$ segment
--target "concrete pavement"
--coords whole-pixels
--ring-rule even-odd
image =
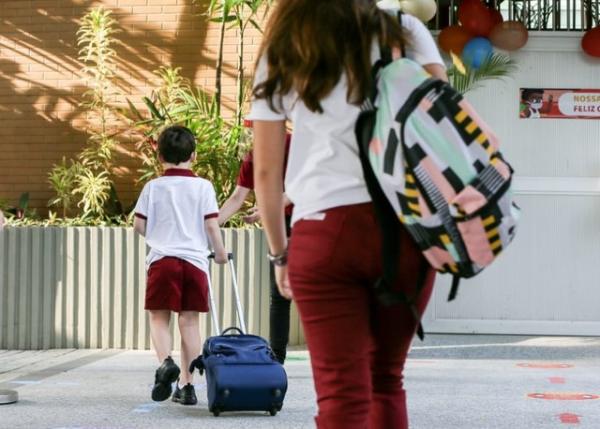
[[[576,338],[435,335],[429,334],[424,343],[416,341],[409,356],[406,373],[411,429],[543,429],[572,427],[594,429],[600,429],[600,338]],[[224,428],[297,429],[314,427],[312,417],[315,412],[314,395],[308,353],[300,350],[292,351],[286,366],[289,378],[289,390],[283,410],[275,418],[261,413],[227,413],[215,418],[207,411],[204,380],[196,379],[199,404],[193,407],[185,407],[171,402],[153,403],[149,397],[156,362],[152,352],[107,350],[53,350],[37,352],[0,351],[0,389],[17,389],[21,400],[17,404],[0,406],[0,429],[117,429]]]

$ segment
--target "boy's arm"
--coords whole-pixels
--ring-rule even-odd
[[[204,223],[205,227],[210,243],[215,254],[215,262],[219,264],[223,264],[227,263],[228,259],[226,251],[223,242],[218,221],[217,218],[213,217],[205,220]]]
[[[234,191],[219,210],[218,223],[220,225],[222,225],[241,208],[251,189],[241,186],[237,185]]]
[[[145,236],[146,228],[146,220],[140,217],[136,216],[134,218],[133,226],[134,230],[140,234],[140,235]]]

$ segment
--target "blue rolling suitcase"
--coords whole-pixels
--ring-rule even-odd
[[[246,329],[238,291],[235,270],[231,253],[229,256],[229,263],[231,270],[238,317],[241,328],[233,327],[226,329],[219,335],[209,337],[204,344],[202,354],[191,363],[190,371],[197,369],[206,375],[206,379],[209,410],[216,416],[225,411],[267,411],[273,416],[281,410],[287,389],[287,376],[283,367],[276,359],[267,341],[259,336],[245,334]],[[218,334],[220,330],[216,313],[213,294],[210,289],[211,309],[213,324]]]

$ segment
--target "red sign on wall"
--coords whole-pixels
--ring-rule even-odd
[[[520,88],[520,99],[519,116],[523,119],[600,119],[600,89],[553,89],[531,88]]]

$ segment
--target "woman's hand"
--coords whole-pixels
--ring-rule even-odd
[[[245,216],[242,217],[242,219],[245,223],[252,224],[258,222],[260,219],[260,214],[258,210],[258,207],[252,207]]]
[[[289,300],[293,300],[293,296],[289,281],[287,265],[282,266],[275,266],[275,276],[277,284],[278,289],[281,296]]]

